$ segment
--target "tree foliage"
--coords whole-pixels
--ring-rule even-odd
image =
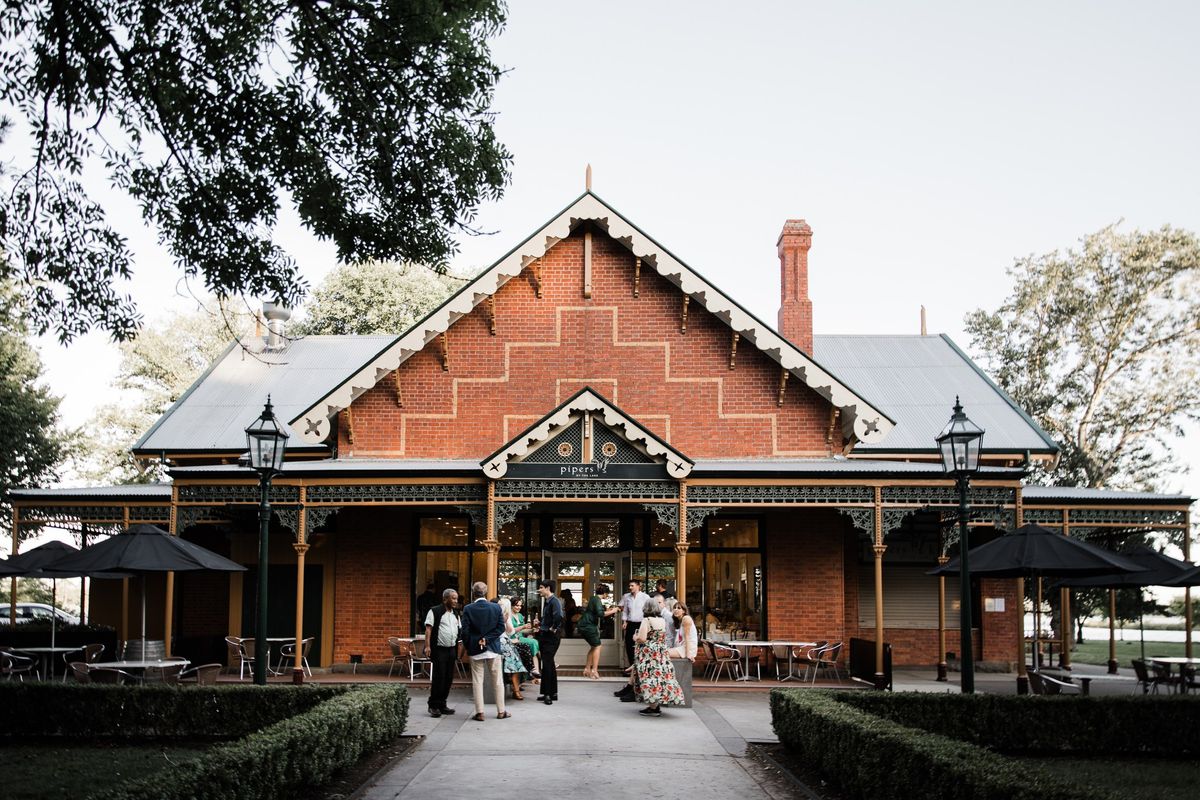
[[[134,461],[130,449],[228,346],[250,327],[250,313],[235,314],[227,305],[214,304],[191,312],[172,314],[144,327],[136,339],[121,343],[121,362],[113,385],[120,393],[120,400],[100,405],[86,429],[75,468],[80,476],[94,482],[113,484],[150,482],[162,478],[160,466]]]
[[[451,294],[463,285],[463,280],[450,275],[440,274],[420,265],[385,262],[342,265],[332,271],[314,292],[307,306],[307,316],[291,328],[295,335],[340,334],[400,334],[437,307]]]
[[[35,331],[55,330],[62,341],[97,326],[124,340],[135,333],[139,314],[117,284],[132,274],[132,253],[84,178],[85,172],[104,172],[112,186],[132,197],[186,274],[198,277],[218,296],[246,293],[296,303],[305,291],[293,260],[272,238],[282,203],[293,204],[303,224],[319,237],[333,241],[343,262],[398,258],[443,267],[481,200],[500,196],[511,157],[494,136],[489,106],[500,71],[491,61],[487,40],[502,30],[506,12],[501,0],[275,0],[234,4],[212,0],[31,0],[0,4],[0,99],[22,123],[32,148],[27,158],[0,175],[0,247],[12,256],[0,277],[14,277],[25,293]]]
[[[1107,488],[1150,489],[1159,484],[1173,464],[1169,448],[1186,421],[1200,419],[1200,243],[1194,233],[1166,226],[1155,231],[1121,232],[1115,224],[1083,238],[1078,249],[1019,258],[1009,272],[1014,282],[1013,292],[994,313],[979,309],[966,318],[967,329],[987,368],[1000,385],[1062,446],[1061,461],[1043,477],[1055,484]]]
[[[59,400],[42,381],[42,366],[40,358],[27,339],[27,331],[21,321],[24,317],[23,304],[9,286],[0,287],[0,528],[11,532],[11,491],[22,488],[39,488],[56,479],[59,465],[72,449],[72,436],[59,428]],[[22,539],[29,538],[37,533],[32,529],[22,528]]]

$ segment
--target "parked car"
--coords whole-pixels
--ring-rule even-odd
[[[39,621],[49,621],[52,615],[56,615],[60,625],[75,625],[80,623],[80,618],[62,609],[53,607],[49,604],[28,602],[16,604],[16,620],[17,624]],[[0,609],[0,624],[10,624],[10,604],[1,604]]]

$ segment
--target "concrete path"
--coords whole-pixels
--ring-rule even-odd
[[[427,717],[425,692],[413,692],[409,733],[426,737],[423,742],[358,793],[363,800],[421,799],[436,800],[476,795],[491,800],[540,796],[602,796],[614,800],[653,797],[657,800],[735,797],[744,800],[788,797],[789,792],[745,755],[746,740],[773,740],[767,692],[729,693],[697,693],[692,709],[667,708],[660,719],[639,717],[640,704],[619,702],[611,693],[622,685],[614,681],[560,681],[560,701],[546,707],[526,694],[526,701],[508,703],[511,719],[497,720],[492,706],[484,723],[470,720],[473,710],[468,691],[454,689],[449,700],[459,713],[438,719]]]

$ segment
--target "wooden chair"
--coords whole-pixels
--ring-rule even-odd
[[[215,685],[223,665],[217,663],[212,663],[195,667],[185,671],[180,674],[179,679],[180,683],[194,683],[198,685]]]
[[[253,678],[254,660],[252,653],[253,640],[246,640],[232,636],[226,636],[225,640],[228,650],[230,662],[229,667],[237,666],[239,670],[239,680],[244,680],[247,666],[248,667]]]

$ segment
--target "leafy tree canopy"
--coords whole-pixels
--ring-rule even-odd
[[[144,483],[162,479],[160,466],[134,461],[130,451],[136,442],[234,340],[250,329],[252,316],[249,312],[236,313],[227,305],[215,303],[195,311],[168,315],[143,328],[136,339],[120,343],[121,361],[113,386],[120,391],[120,399],[100,406],[87,426],[74,468],[81,478],[104,484]]]
[[[994,313],[979,309],[966,317],[967,330],[994,379],[1062,446],[1059,464],[1042,477],[1055,484],[1105,488],[1150,489],[1159,486],[1173,465],[1170,448],[1185,421],[1200,419],[1200,242],[1192,232],[1166,227],[1153,231],[1121,232],[1115,224],[1083,238],[1077,249],[1018,259],[1010,270],[1014,291]]]
[[[500,196],[511,157],[494,136],[489,106],[500,71],[491,61],[487,41],[503,28],[506,10],[501,0],[279,0],[234,4],[210,0],[31,0],[0,5],[0,100],[22,122],[32,144],[28,157],[0,174],[0,248],[11,255],[0,276],[13,278],[23,288],[34,331],[55,330],[62,341],[97,326],[124,340],[137,331],[138,311],[116,283],[132,274],[132,255],[122,235],[108,222],[102,202],[82,183],[85,172],[106,174],[111,185],[132,197],[187,275],[198,276],[217,297],[245,293],[296,303],[305,289],[292,259],[272,239],[281,203],[292,202],[306,228],[335,243],[342,262],[398,258],[443,267],[454,250],[453,234],[468,227],[479,201]]]
[[[314,292],[307,306],[307,316],[293,327],[291,332],[298,335],[335,334],[400,334],[433,310],[464,283],[462,279],[449,275],[437,273],[423,266],[390,262],[369,262],[340,266],[332,271]]]
[[[27,341],[27,331],[21,321],[25,315],[23,303],[10,286],[0,285],[0,527],[9,532],[12,516],[10,491],[22,488],[38,488],[57,478],[57,468],[73,447],[73,437],[59,429],[59,398],[51,394],[48,387],[41,382],[42,364],[37,352]],[[36,535],[37,530],[22,527],[22,540]]]

